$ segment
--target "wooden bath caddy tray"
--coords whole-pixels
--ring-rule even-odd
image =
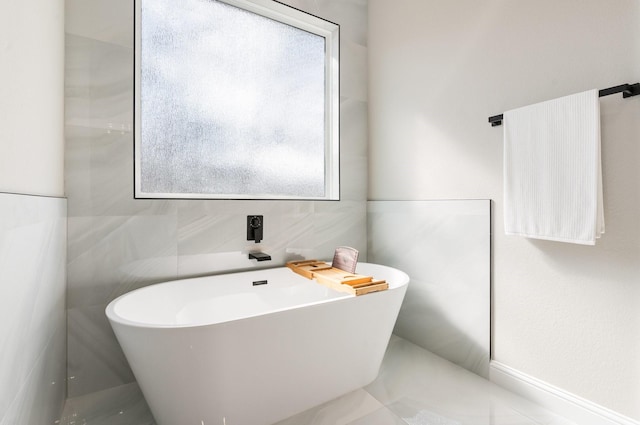
[[[315,279],[318,283],[339,291],[353,294],[357,296],[388,289],[388,283],[383,280],[375,280],[370,276],[354,274],[333,267],[325,262],[314,260],[298,261],[289,262],[285,265],[295,272],[309,279]]]

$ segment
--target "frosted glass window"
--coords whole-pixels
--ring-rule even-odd
[[[179,0],[137,0],[136,5],[136,94],[135,182],[136,198],[317,199],[338,199],[338,102],[338,26],[271,0]]]

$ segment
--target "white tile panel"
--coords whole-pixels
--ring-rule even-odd
[[[483,376],[488,376],[490,341],[490,200],[455,200],[451,201],[372,201],[368,203],[368,261],[398,268],[409,274],[411,281],[394,332],[418,345]]]
[[[0,316],[0,424],[14,424],[35,425],[47,422],[58,414],[65,396],[65,385],[64,380],[66,320],[65,316],[66,212],[66,199],[0,193]]]

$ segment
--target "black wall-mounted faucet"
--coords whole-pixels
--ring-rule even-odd
[[[254,243],[259,243],[263,238],[263,215],[251,215],[247,217],[247,240],[252,240],[256,242]]]

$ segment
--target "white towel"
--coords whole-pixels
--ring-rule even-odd
[[[509,111],[504,113],[504,214],[506,234],[589,245],[593,245],[604,231],[604,225],[600,147],[600,117],[598,91],[593,90]]]

